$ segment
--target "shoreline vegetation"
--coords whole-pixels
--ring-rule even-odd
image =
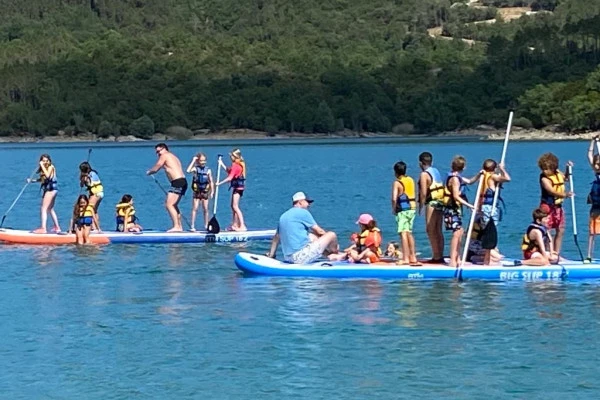
[[[445,138],[478,137],[482,140],[493,141],[499,141],[504,140],[506,131],[489,126],[480,126],[475,128],[434,134],[406,134],[378,132],[358,132],[347,130],[329,133],[313,133],[291,132],[270,133],[248,129],[232,129],[212,132],[207,130],[201,130],[185,136],[156,133],[147,139],[141,138],[131,135],[125,135],[102,137],[90,132],[73,135],[67,135],[60,131],[58,135],[35,136],[28,134],[4,136],[0,137],[0,143],[39,143],[116,142],[179,141],[226,140],[268,140],[305,139],[309,140],[322,139],[335,139],[404,138],[414,140],[421,138],[429,140],[434,139],[444,140]],[[563,132],[550,129],[526,129],[513,126],[510,133],[510,139],[514,141],[550,141],[573,140],[588,140],[600,135],[600,131],[595,131],[580,133]]]

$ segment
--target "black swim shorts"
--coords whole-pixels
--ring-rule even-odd
[[[188,186],[187,180],[184,178],[179,178],[172,181],[171,180],[171,185],[168,192],[173,193],[182,196],[184,196],[187,190]]]

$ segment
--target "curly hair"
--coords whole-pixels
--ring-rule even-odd
[[[551,171],[555,171],[558,169],[559,165],[559,161],[557,156],[552,153],[548,152],[550,153],[545,153],[540,156],[538,160],[538,166],[542,171],[546,170]]]

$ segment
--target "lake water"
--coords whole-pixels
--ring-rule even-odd
[[[84,247],[36,247],[0,245],[2,269],[0,276],[0,399],[57,398],[115,399],[346,398],[596,398],[600,385],[595,374],[600,352],[600,291],[596,283],[553,282],[549,283],[421,282],[271,278],[245,278],[236,269],[232,260],[237,251],[265,252],[269,243],[232,244]],[[321,227],[336,230],[345,243],[362,211],[372,213],[381,225],[385,241],[395,239],[389,202],[393,163],[401,159],[408,163],[410,175],[417,176],[417,155],[426,149],[434,154],[434,164],[445,173],[454,154],[467,157],[467,175],[476,174],[485,158],[500,156],[502,143],[373,143],[364,141],[337,145],[281,144],[242,147],[248,166],[247,192],[241,202],[250,228],[274,227],[280,213],[288,209],[292,193],[301,189],[317,199],[311,210]],[[588,143],[510,143],[506,165],[514,180],[503,191],[508,211],[499,230],[501,250],[508,255],[519,256],[519,240],[539,199],[537,157],[546,150],[555,152],[563,164],[568,158],[574,161],[579,240],[585,252],[587,233],[587,208],[585,201],[592,175],[585,159]],[[144,227],[163,229],[169,225],[160,190],[144,173],[157,160],[151,144],[114,147],[93,145],[91,164],[98,170],[107,191],[100,212],[105,230],[113,227],[113,209],[123,193],[133,194]],[[57,168],[60,188],[57,209],[64,230],[78,192],[78,164],[86,158],[88,145],[11,146],[3,146],[0,212],[5,212],[43,152],[50,153]],[[32,184],[6,219],[5,226],[33,230],[39,223],[39,190]],[[214,168],[217,153],[226,154],[234,146],[189,144],[171,146],[185,165],[198,150],[206,151]],[[422,219],[418,219],[415,229],[418,251],[429,257]],[[227,193],[221,192],[218,214],[222,226],[230,221]],[[567,256],[576,257],[569,218],[564,248]],[[188,218],[191,200],[189,195],[182,204]]]

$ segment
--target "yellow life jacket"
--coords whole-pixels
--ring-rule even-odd
[[[399,196],[396,200],[396,213],[403,211],[416,209],[415,188],[414,180],[408,176],[402,176],[396,180],[402,185],[404,189],[403,194]]]
[[[474,222],[471,235],[471,241],[481,240],[480,239],[482,238],[480,236],[482,231],[481,226],[479,222]]]
[[[561,193],[565,193],[565,180],[564,176],[560,171],[556,171],[554,175],[547,176],[542,173],[540,176],[541,198],[541,202],[548,205],[561,206],[565,198],[560,197],[556,197],[549,193],[544,187],[542,183],[542,180],[544,177],[551,180],[554,191]]]
[[[450,181],[453,177],[457,177],[459,179],[460,187],[459,192],[460,190],[460,197],[466,200],[466,195],[465,193],[466,185],[463,180],[461,174],[457,173],[455,176],[451,171],[446,178],[446,182],[444,188],[442,203],[445,207],[450,208],[454,208],[459,207],[454,198],[450,186]]]
[[[131,216],[135,215],[135,210],[134,206],[130,203],[117,203],[116,208],[117,216],[121,217],[125,217],[128,213]]]
[[[494,175],[494,172],[485,172],[481,191],[480,200],[480,205],[492,205],[495,194],[495,190],[499,190],[498,189],[497,185],[495,189],[490,188],[489,183],[490,178]]]
[[[367,248],[371,248],[372,252],[374,249],[379,257],[382,253],[380,246],[382,241],[382,237],[379,228],[376,227],[371,230],[366,229],[362,232],[358,234],[357,249],[358,252],[362,252]]]
[[[97,174],[94,174],[97,179],[98,180],[92,180],[92,176],[90,172],[88,175],[89,182],[90,183],[86,184],[88,190],[91,195],[96,195],[104,191],[103,186]]]
[[[91,205],[87,205],[83,211],[80,207],[79,213],[79,217],[93,217],[95,212],[94,207]]]
[[[428,188],[426,198],[427,203],[434,201],[438,202],[442,202],[444,195],[444,186],[439,172],[437,169],[430,166],[423,171],[429,175],[431,179],[431,183]]]

